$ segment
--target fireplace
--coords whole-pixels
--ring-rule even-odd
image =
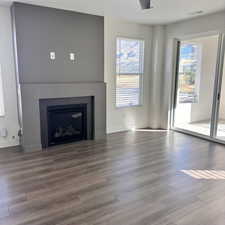
[[[42,147],[44,148],[57,145],[74,142],[93,139],[94,135],[94,118],[93,113],[94,97],[79,97],[75,98],[51,99],[41,99],[39,105],[40,103],[41,128]]]
[[[87,139],[87,105],[85,104],[77,104],[73,105],[53,106],[51,106],[47,108],[48,116],[48,146],[51,146],[61,144],[78,141]]]

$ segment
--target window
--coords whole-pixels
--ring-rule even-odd
[[[179,90],[179,103],[197,103],[199,98],[200,76],[200,70],[201,64],[200,55],[201,48],[199,44],[185,43],[180,45],[180,56],[179,77],[179,82],[178,86]]]
[[[1,64],[0,67],[0,116],[4,116],[5,114],[4,101],[3,98],[4,100],[3,95],[3,86],[2,77]]]
[[[127,39],[121,38],[117,38],[117,53],[116,74],[117,72],[116,79],[116,107],[124,107],[137,106],[141,104],[142,90],[142,82],[144,70],[144,41],[142,40]]]

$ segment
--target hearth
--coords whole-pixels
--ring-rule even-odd
[[[41,130],[41,135],[42,147],[45,148],[52,146],[68,143],[80,141],[85,140],[90,140],[94,138],[94,97],[90,96],[91,97],[77,97],[71,98],[49,99],[40,99],[40,108]]]
[[[83,140],[87,140],[87,105],[85,104],[77,104],[75,105],[52,106],[51,106],[47,108],[48,114],[48,140],[49,146],[50,146],[72,142]]]

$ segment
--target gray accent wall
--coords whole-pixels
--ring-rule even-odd
[[[14,30],[15,54],[18,82],[18,93],[20,105],[20,113],[22,133],[21,144],[25,151],[39,150],[43,147],[41,141],[41,129],[40,108],[39,103],[40,99],[50,99],[65,98],[65,105],[67,101],[66,98],[94,96],[94,139],[100,139],[105,138],[106,132],[106,85],[104,82],[104,21],[103,17],[95,16],[57,9],[35,6],[19,3],[14,3],[12,7],[13,26]],[[76,62],[69,61],[69,53],[75,53],[77,58]],[[50,60],[49,54],[52,50],[56,53],[56,58],[54,61]]]
[[[20,83],[53,83],[103,81],[104,79],[104,18],[102,17],[62,10],[19,3],[14,3],[12,7],[14,24],[16,29],[18,62],[19,79]],[[77,60],[75,63],[69,60],[69,53],[75,53]],[[50,61],[49,54],[52,50],[56,53],[56,57],[55,61]]]

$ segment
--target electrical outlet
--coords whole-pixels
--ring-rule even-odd
[[[7,128],[2,128],[0,131],[0,136],[6,138],[8,136],[8,132]]]

